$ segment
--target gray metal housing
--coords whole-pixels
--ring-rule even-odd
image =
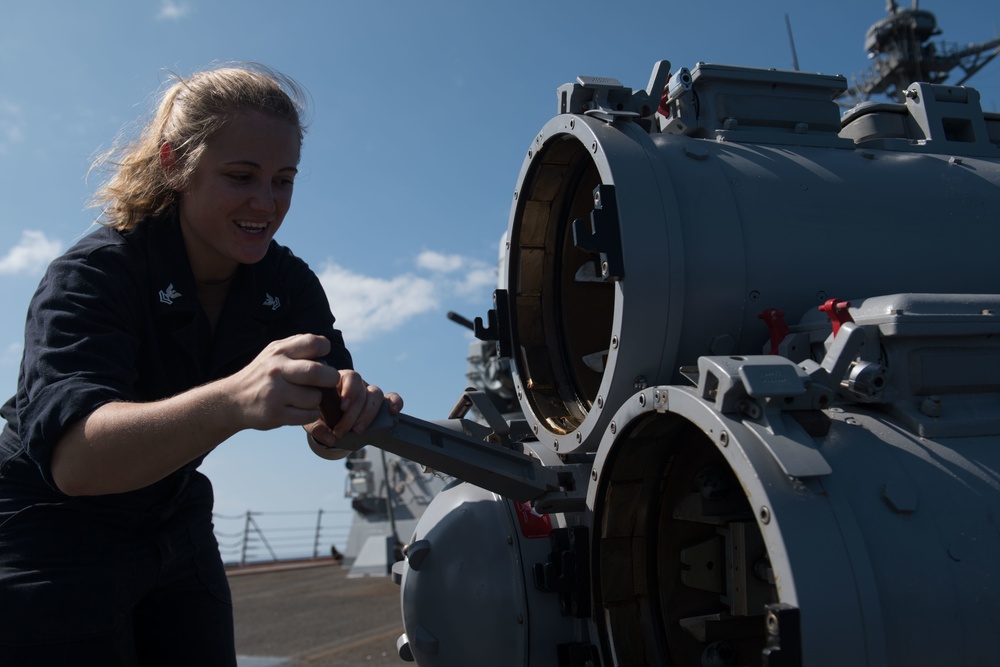
[[[1000,276],[995,260],[1000,234],[1000,116],[982,113],[975,91],[915,83],[903,104],[861,106],[840,119],[833,98],[847,86],[843,78],[700,64],[672,73],[664,60],[655,67],[646,91],[632,91],[611,78],[584,77],[559,89],[559,114],[538,133],[522,167],[508,231],[508,255],[488,324],[475,326],[510,360],[524,421],[491,418],[475,432],[466,423],[432,424],[406,417],[382,419],[368,430],[373,443],[465,479],[438,496],[418,523],[404,561],[393,569],[403,588],[400,655],[425,667],[463,665],[574,667],[705,666],[817,667],[995,664],[1000,653]],[[548,532],[528,530],[528,510],[547,517]]]
[[[508,233],[510,249],[503,280],[509,305],[509,336],[516,386],[523,410],[540,441],[557,452],[594,451],[614,411],[639,388],[681,380],[678,369],[705,354],[757,353],[769,332],[758,316],[767,308],[778,308],[792,322],[830,298],[912,292],[1000,292],[1000,272],[994,270],[1000,227],[992,223],[1000,206],[1000,117],[987,124],[976,95],[934,97],[938,87],[916,86],[915,102],[853,113],[842,131],[833,95],[845,85],[842,78],[699,64],[690,74],[691,84],[654,120],[664,131],[629,117],[589,115],[585,101],[550,120],[535,138],[520,172]],[[612,186],[618,204],[602,224],[617,228],[622,276],[603,275],[593,253],[574,244],[574,220],[591,217],[597,186]],[[919,139],[857,129],[884,114],[908,116],[929,135]],[[605,98],[610,94],[578,82],[573,89]],[[965,118],[967,133],[934,132],[934,128],[959,126]],[[563,89],[560,99],[575,99]]]

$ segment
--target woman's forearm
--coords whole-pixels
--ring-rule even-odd
[[[144,487],[161,479],[212,449],[241,429],[239,416],[226,379],[201,386],[167,399],[149,403],[113,403],[105,404],[69,428],[55,447],[51,463],[51,473],[60,490],[69,495],[97,495],[126,492]]]

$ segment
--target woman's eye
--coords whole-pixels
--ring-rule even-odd
[[[229,178],[235,182],[242,183],[247,182],[251,179],[251,175],[247,173],[230,173]]]

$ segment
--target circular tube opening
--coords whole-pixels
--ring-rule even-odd
[[[515,366],[526,396],[522,404],[553,433],[565,434],[578,428],[597,399],[609,353],[614,314],[615,284],[599,279],[601,272],[594,256],[575,247],[572,227],[574,219],[582,219],[589,225],[594,206],[593,191],[601,183],[596,164],[584,146],[572,135],[562,135],[542,147],[521,186],[511,234],[508,272]]]
[[[602,648],[612,664],[638,664],[674,666],[708,664],[760,665],[767,636],[765,605],[779,601],[767,550],[755,516],[738,479],[716,447],[698,427],[678,416],[652,414],[636,419],[620,437],[606,463],[595,511],[595,552],[592,589],[596,592]]]

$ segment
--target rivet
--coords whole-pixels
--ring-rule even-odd
[[[569,125],[570,129],[574,129],[575,127],[575,118],[571,119],[570,120]]]
[[[771,512],[767,506],[761,506],[759,512],[759,516],[762,523],[767,524],[771,521]]]
[[[638,401],[641,407],[645,407],[646,403],[646,399],[645,394],[639,394]]]
[[[598,395],[597,400],[597,405],[598,409],[604,408],[603,407],[603,397]]]
[[[610,425],[610,430],[612,434],[615,434],[617,430],[616,422],[612,421]]]
[[[767,616],[766,623],[768,631],[773,635],[777,635],[779,632],[779,624],[777,615],[773,612],[769,612]]]
[[[613,336],[611,340],[611,347],[616,350],[619,344],[619,341],[617,336]]]
[[[593,469],[591,473],[592,480],[596,481],[598,478],[598,473],[596,469]]]
[[[553,447],[554,451],[558,451],[559,449],[559,444],[558,440],[554,440],[556,441],[553,441]]]
[[[582,433],[580,433],[579,430],[576,434],[576,439],[578,443],[582,443]]]
[[[539,428],[537,423],[533,425],[533,432],[537,435]]]
[[[727,447],[729,443],[729,437],[727,431],[721,431],[719,435],[719,442],[723,447]]]

